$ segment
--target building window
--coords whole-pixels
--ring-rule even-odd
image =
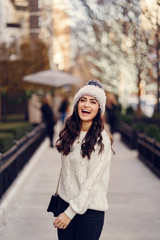
[[[38,21],[38,16],[30,16],[30,25],[31,29],[35,28],[39,28]]]
[[[22,26],[20,24],[16,23],[7,23],[6,26],[12,28],[20,28]]]
[[[30,6],[29,4],[30,11],[38,11],[39,10],[38,5],[38,0],[30,0]]]

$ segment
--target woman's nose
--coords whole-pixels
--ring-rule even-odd
[[[85,101],[84,106],[87,106],[85,107],[89,106],[89,102],[87,101]]]

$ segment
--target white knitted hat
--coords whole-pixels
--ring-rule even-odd
[[[97,80],[91,80],[88,82],[81,88],[80,89],[76,94],[74,98],[73,105],[74,103],[74,107],[76,104],[82,96],[86,95],[90,95],[94,97],[98,102],[101,110],[101,115],[103,115],[105,111],[106,99],[106,95],[104,91],[103,85]]]

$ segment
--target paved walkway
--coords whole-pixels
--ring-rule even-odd
[[[111,176],[108,196],[110,208],[106,215],[103,232],[100,240],[160,240],[160,182],[156,176],[137,158],[137,152],[129,150],[122,142],[121,144],[119,133],[114,136],[115,139],[114,148],[117,154],[113,157],[111,169]],[[53,219],[52,214],[46,212],[46,210],[50,196],[56,187],[56,184],[60,168],[60,159],[56,150],[54,149],[47,148],[39,160],[34,170],[27,181],[10,216],[7,219],[6,225],[0,230],[0,240],[57,240],[56,231],[52,225]]]

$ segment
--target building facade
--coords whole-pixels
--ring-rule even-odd
[[[65,6],[62,0],[0,0],[0,44],[5,43],[7,47],[14,45],[16,49],[14,50],[14,54],[18,55],[18,48],[22,42],[33,41],[39,39],[46,43],[49,49],[50,66],[53,68],[57,67],[60,70],[64,70],[69,71],[71,64],[71,31],[69,25],[70,18],[65,11]]]
[[[29,15],[27,11],[28,7],[28,1],[23,0],[19,1],[4,0],[0,0],[0,43],[5,43],[9,45],[15,42],[19,45],[19,43],[23,40],[28,38],[28,29],[29,31],[28,19]]]

